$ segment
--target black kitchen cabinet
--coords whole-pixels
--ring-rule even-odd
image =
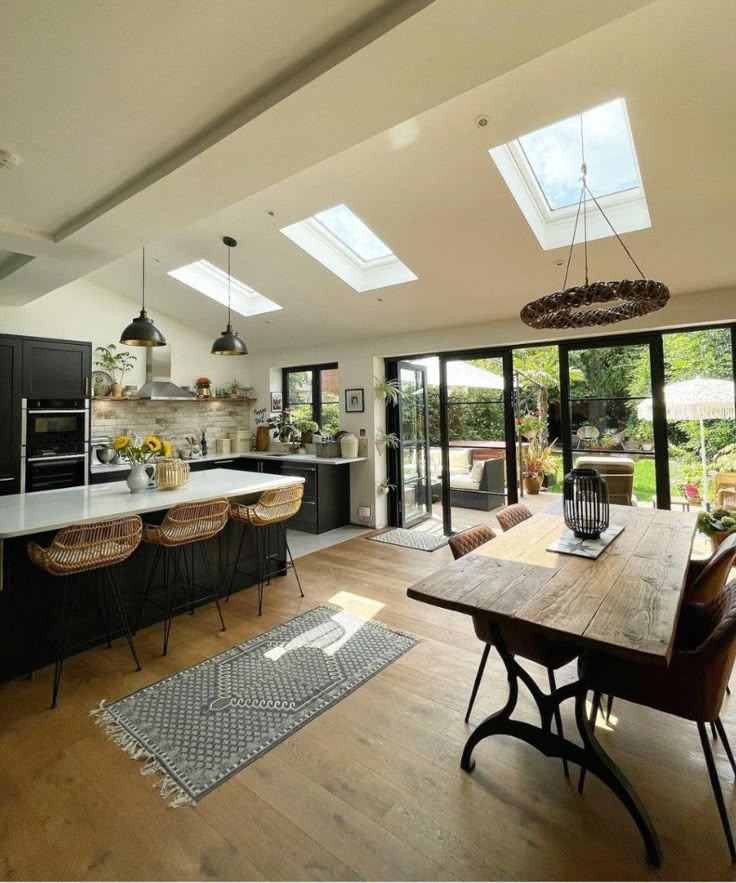
[[[88,397],[91,368],[92,347],[90,343],[30,338],[22,338],[23,349],[22,378],[22,397],[28,399],[75,399]]]
[[[0,482],[0,495],[19,493],[20,483],[21,401],[20,391],[22,350],[20,341],[16,338],[0,336],[0,416]]]

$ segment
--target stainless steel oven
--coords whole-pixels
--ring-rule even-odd
[[[85,485],[88,481],[89,449],[89,405],[86,399],[58,400],[23,399],[22,403],[21,444],[21,493]]]

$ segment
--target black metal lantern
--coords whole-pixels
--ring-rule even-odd
[[[567,527],[573,531],[576,537],[584,539],[598,539],[603,531],[609,527],[609,506],[608,487],[597,471],[590,468],[573,468],[563,479],[563,490],[564,519]]]

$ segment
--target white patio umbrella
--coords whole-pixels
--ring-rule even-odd
[[[502,376],[464,361],[448,361],[447,368],[447,382],[450,387],[454,386],[474,388],[493,389],[504,389],[504,380]],[[427,367],[427,383],[431,386],[438,386],[440,380],[439,359],[435,357],[426,359],[413,359],[410,363]]]
[[[736,416],[733,381],[722,379],[696,378],[691,380],[676,382],[665,386],[665,399],[667,418],[672,421],[689,420],[699,421],[700,431],[701,460],[703,473],[704,501],[707,509],[709,504],[708,495],[708,482],[705,443],[704,421],[716,419],[734,419]],[[638,407],[637,412],[640,419],[652,420],[652,398],[643,401]]]

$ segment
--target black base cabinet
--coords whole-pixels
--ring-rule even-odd
[[[304,464],[274,459],[234,458],[212,461],[189,461],[191,473],[214,469],[227,468],[242,471],[304,478],[304,494],[300,511],[287,523],[290,529],[319,534],[350,524],[350,477],[349,466],[324,465],[314,462]],[[127,479],[128,471],[119,470],[108,472],[93,472],[90,477],[91,485]]]

